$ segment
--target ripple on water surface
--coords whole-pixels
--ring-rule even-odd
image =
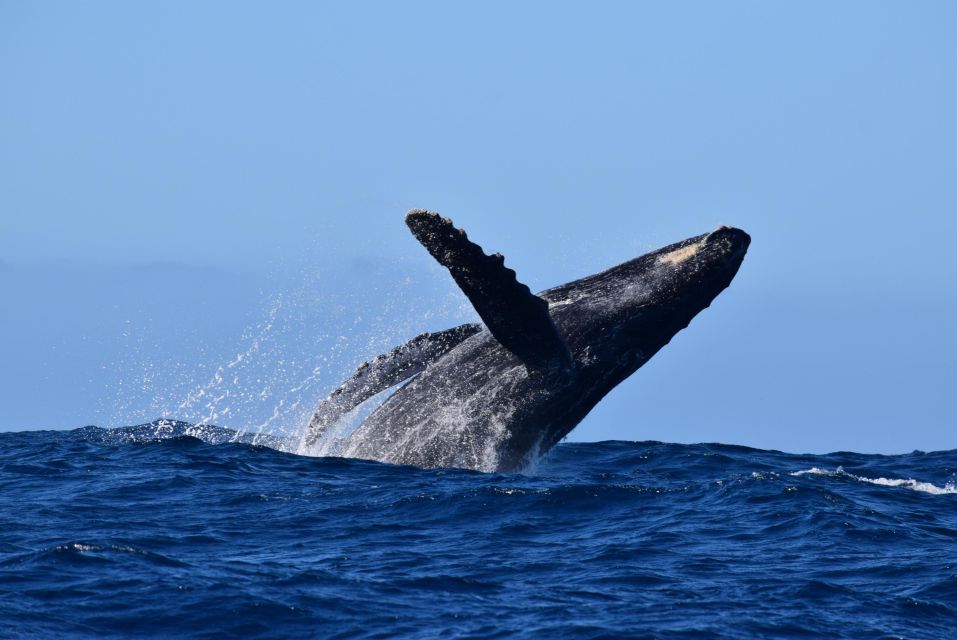
[[[850,453],[799,456],[734,446],[617,442],[561,444],[529,475],[485,474],[449,469],[425,470],[356,460],[308,458],[285,453],[280,439],[248,439],[226,429],[175,427],[158,433],[154,425],[110,431],[88,428],[70,432],[0,433],[0,637],[186,636],[309,637],[719,637],[950,638],[957,623],[957,451],[881,457]]]

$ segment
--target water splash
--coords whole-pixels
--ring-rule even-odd
[[[202,348],[195,350],[196,362],[164,360],[151,345],[155,337],[152,323],[126,323],[121,337],[126,346],[122,360],[104,365],[125,372],[114,385],[112,406],[108,408],[110,427],[149,422],[164,417],[203,426],[216,425],[233,429],[239,437],[252,436],[254,442],[279,437],[294,452],[300,450],[299,439],[318,402],[362,361],[385,351],[419,333],[461,323],[473,313],[458,290],[443,278],[409,277],[410,264],[378,263],[357,269],[345,268],[300,277],[298,285],[275,293],[262,292],[262,319],[249,325],[237,339],[239,345],[230,355],[212,355]],[[423,295],[423,280],[440,285],[444,295]],[[315,455],[334,455],[338,445],[332,440],[324,450],[299,452]],[[374,406],[373,402],[359,409],[359,422]],[[338,432],[339,440],[351,428],[347,421]]]

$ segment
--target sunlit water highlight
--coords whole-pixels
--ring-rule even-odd
[[[426,637],[613,638],[870,637],[947,638],[957,623],[957,451],[886,456],[856,454],[796,455],[733,446],[619,442],[560,444],[531,475],[484,474],[457,470],[427,470],[348,459],[304,457],[280,450],[292,445],[281,436],[245,434],[214,427],[168,423],[113,430],[0,433],[0,637]]]

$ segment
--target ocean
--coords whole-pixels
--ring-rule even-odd
[[[957,638],[957,451],[882,456],[843,452],[824,455],[797,455],[730,445],[639,442],[562,443],[526,474],[490,474],[450,469],[423,469],[350,459],[304,457],[285,452],[279,438],[254,438],[221,428],[156,423],[121,429],[0,433],[0,636],[7,638],[722,638]]]

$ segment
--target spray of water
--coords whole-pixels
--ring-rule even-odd
[[[348,434],[391,392],[384,392],[345,416],[324,441],[307,450],[300,446],[305,426],[320,400],[363,361],[389,349],[423,331],[439,329],[473,319],[473,313],[462,295],[439,272],[409,277],[410,265],[381,264],[358,275],[348,271],[303,277],[300,285],[272,294],[263,293],[262,318],[245,329],[231,355],[211,354],[200,348],[193,363],[165,360],[150,347],[152,326],[127,323],[124,329],[124,360],[109,364],[127,373],[115,384],[109,426],[118,427],[167,417],[196,425],[191,434],[202,438],[209,425],[233,429],[233,439],[271,446],[306,455],[338,455]],[[441,286],[437,302],[435,290],[422,291],[422,279]],[[155,429],[168,428],[169,422],[157,422]]]

